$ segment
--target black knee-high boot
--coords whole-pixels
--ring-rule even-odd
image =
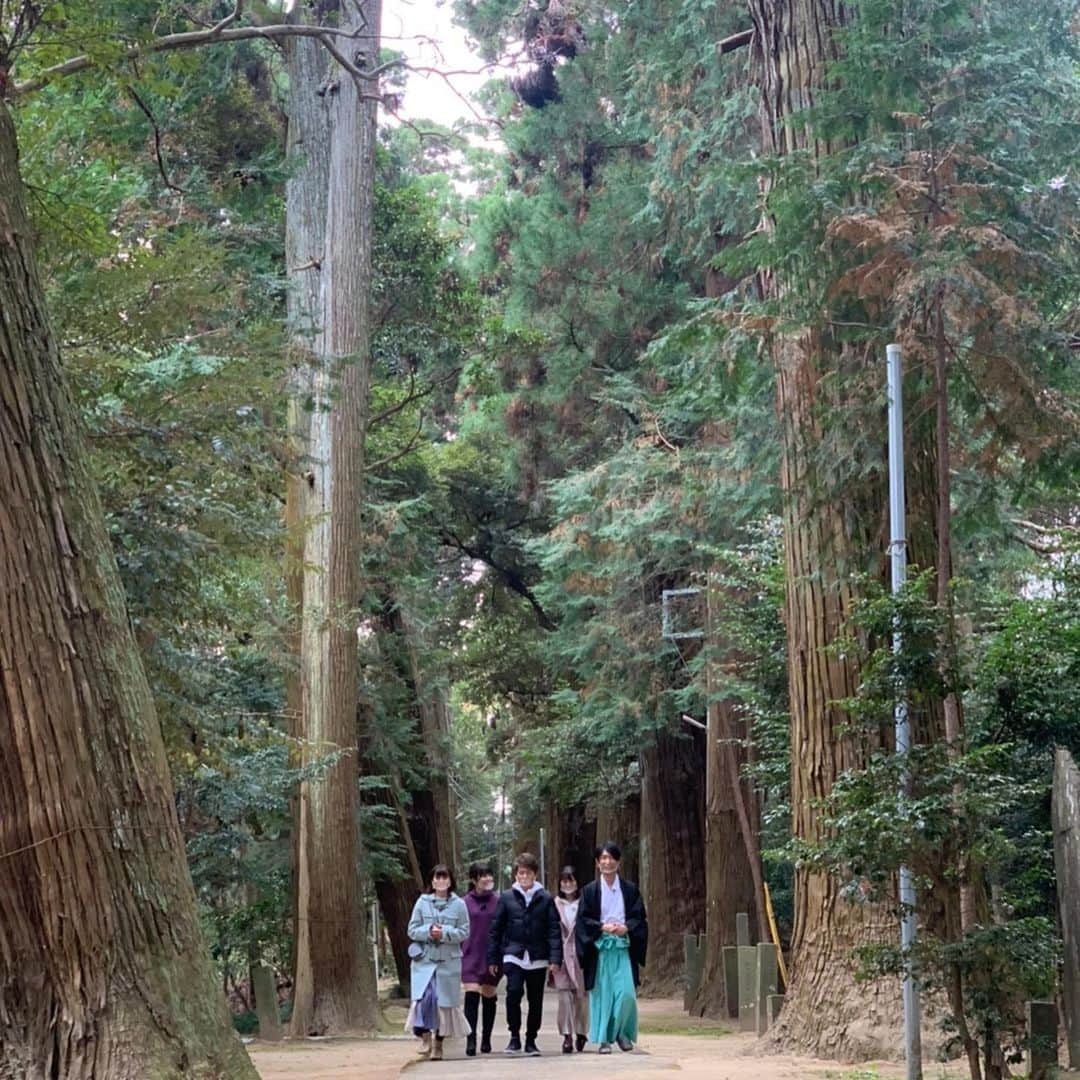
[[[476,1050],[476,1037],[480,998],[479,991],[466,991],[464,997],[464,1012],[470,1031],[466,1041],[466,1056],[475,1056]]]
[[[481,1053],[491,1053],[491,1037],[495,1020],[497,1001],[497,997],[483,997],[482,1002],[482,1030]]]

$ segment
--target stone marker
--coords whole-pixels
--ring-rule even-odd
[[[684,1010],[689,1011],[692,1007],[700,988],[703,972],[705,957],[705,936],[686,932],[683,937],[686,978],[687,982],[684,992]]]
[[[739,1018],[739,951],[737,946],[725,946],[722,951],[724,985],[728,1016],[732,1018]]]
[[[758,1036],[765,1035],[769,1022],[767,999],[771,996],[776,995],[778,990],[778,970],[776,945],[759,942],[756,947],[756,1029]]]
[[[757,949],[753,946],[739,946],[738,950],[739,990],[739,1026],[741,1031],[756,1032],[757,992],[756,982],[757,966]]]
[[[267,1041],[280,1041],[283,1035],[277,998],[276,981],[273,970],[265,965],[259,964],[252,967],[252,980],[260,1039]]]
[[[1058,1064],[1057,1044],[1058,1026],[1057,1006],[1051,1001],[1029,1001],[1026,1008],[1029,1045],[1029,1068],[1028,1073],[1030,1080],[1053,1080]]]
[[[740,947],[746,946],[750,946],[749,917],[747,913],[736,913],[736,945]]]

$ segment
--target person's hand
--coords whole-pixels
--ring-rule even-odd
[[[548,965],[548,970],[551,975],[556,974],[559,970],[561,965],[557,963],[552,963]]]
[[[441,942],[443,935],[443,930],[440,924],[433,924],[430,929],[429,935],[432,940],[436,942]]]
[[[602,932],[607,933],[615,933],[616,927],[618,924],[611,922],[606,922],[601,925]]]
[[[494,977],[497,977],[499,973],[499,966],[495,964],[489,965],[488,970],[489,974]]]
[[[617,924],[619,923],[613,925],[613,933],[617,936],[626,936],[628,932],[627,927],[623,924]]]

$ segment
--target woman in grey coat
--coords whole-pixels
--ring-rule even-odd
[[[443,1038],[459,1038],[469,1034],[469,1026],[461,1007],[461,946],[469,934],[469,916],[465,904],[455,893],[452,873],[446,865],[438,865],[432,872],[432,892],[419,897],[414,907],[408,928],[411,962],[411,1007],[404,1027],[422,1039],[421,1054],[439,1060],[443,1057]]]

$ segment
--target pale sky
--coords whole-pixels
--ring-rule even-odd
[[[452,6],[449,0],[384,0],[382,30],[384,47],[402,51],[415,65],[437,68],[448,73],[445,79],[437,74],[409,73],[401,114],[409,119],[426,118],[451,127],[457,119],[476,119],[462,98],[480,89],[486,82],[502,73],[497,70],[480,72],[484,62],[471,51],[463,30],[452,23]],[[463,74],[459,72],[479,72],[475,74]]]

